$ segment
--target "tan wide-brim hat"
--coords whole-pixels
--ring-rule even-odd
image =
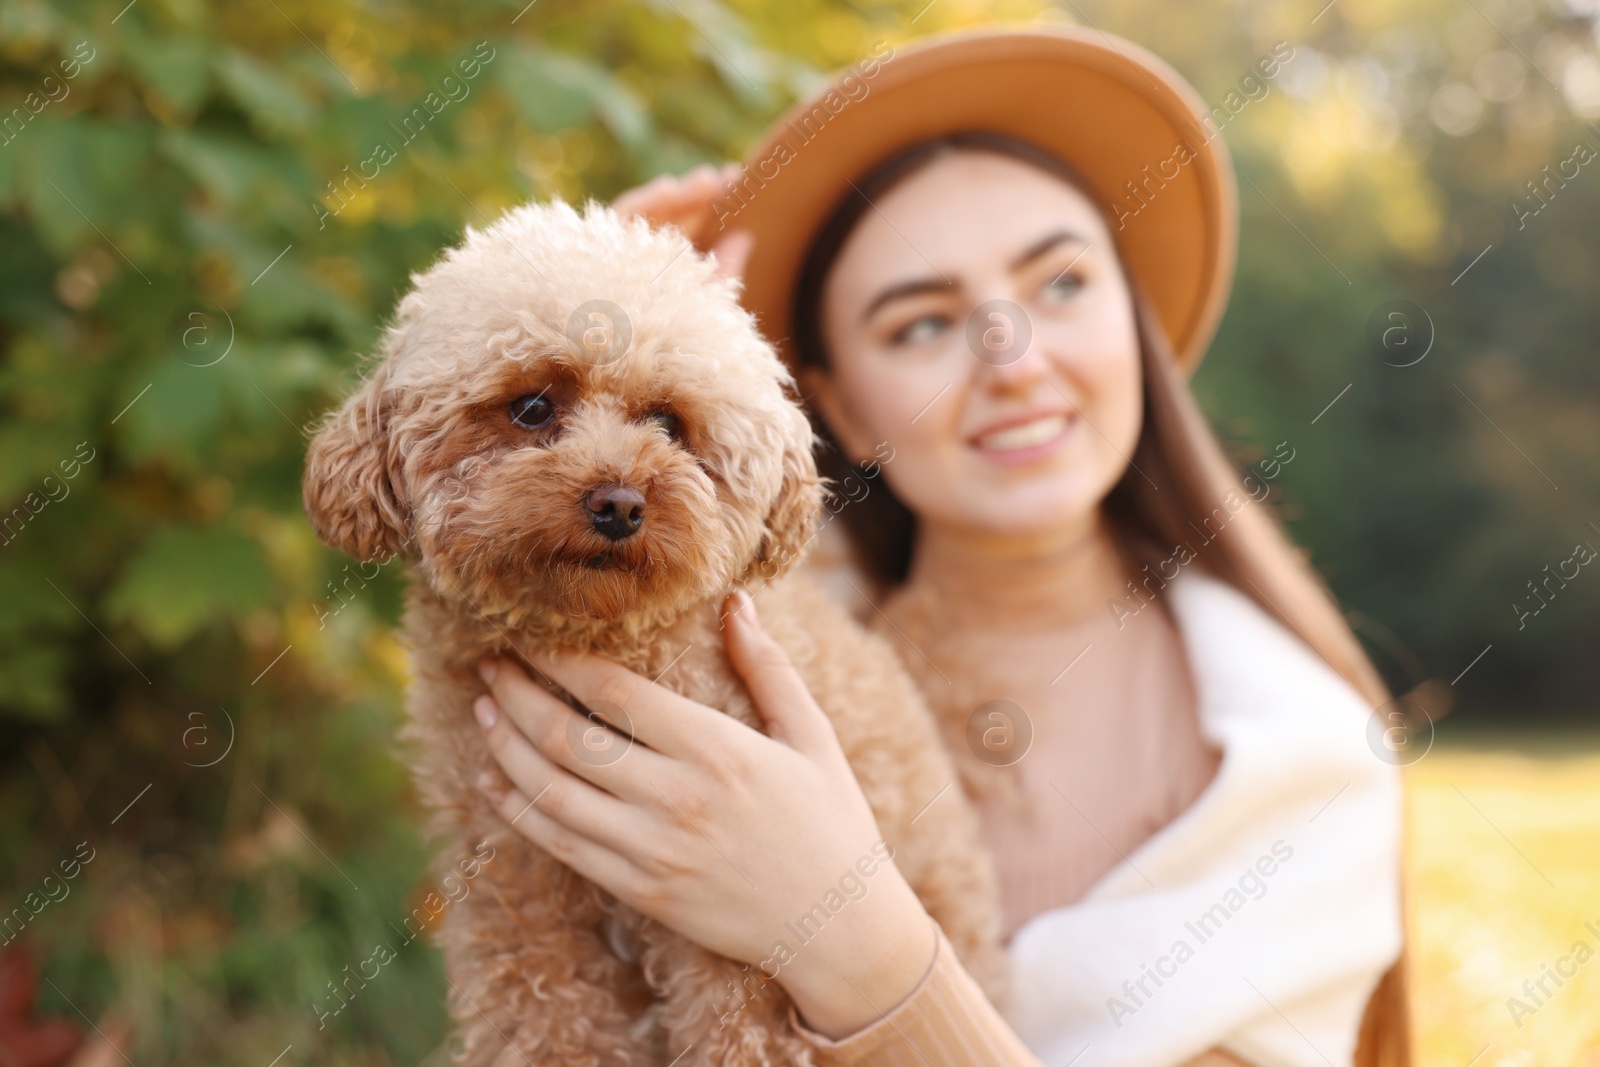
[[[961,130],[986,129],[1015,135],[1050,151],[1076,169],[1099,198],[1124,263],[1149,301],[1186,374],[1198,363],[1220,320],[1232,279],[1237,245],[1237,194],[1233,169],[1217,127],[1192,87],[1163,61],[1130,42],[1095,31],[1063,26],[992,27],[931,36],[891,50],[886,46],[843,71],[779,120],[744,160],[744,171],[718,208],[719,230],[745,228],[756,238],[745,273],[744,304],[792,366],[791,312],[795,286],[814,235],[852,185],[876,164],[912,142]]]

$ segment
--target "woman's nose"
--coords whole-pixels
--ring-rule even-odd
[[[997,386],[1010,387],[1031,383],[1043,373],[1046,362],[1034,324],[1021,306],[1009,300],[997,299],[987,301],[975,308],[969,317],[967,328],[967,342],[975,359],[982,365],[980,375]]]

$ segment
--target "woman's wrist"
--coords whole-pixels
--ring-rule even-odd
[[[822,936],[801,947],[778,977],[807,1026],[817,1033],[836,1041],[858,1032],[898,1006],[913,992],[931,967],[938,941],[933,921],[904,880],[897,878],[895,892],[879,894],[878,906],[869,913],[860,911],[848,925],[830,921]]]

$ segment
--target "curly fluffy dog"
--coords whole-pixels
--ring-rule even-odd
[[[804,553],[822,497],[808,421],[789,395],[792,379],[736,300],[737,291],[676,229],[657,230],[591,203],[582,214],[563,204],[518,208],[416,277],[384,339],[382,359],[351,398],[324,422],[308,453],[304,506],[323,540],[363,560],[401,554],[414,564],[403,627],[414,665],[406,732],[420,790],[448,844],[441,860],[449,866],[486,838],[499,846],[473,893],[447,912],[442,931],[463,1063],[617,1065],[708,1065],[809,1063],[780,987],[646,919],[509,830],[472,783],[493,762],[469,709],[483,688],[475,669],[480,657],[546,646],[594,650],[755,727],[760,721],[724,654],[717,606],[730,590],[749,586],[766,629],[781,643],[830,717],[898,865],[976,977],[998,995],[1002,969],[993,873],[977,840],[977,822],[957,788],[932,803],[956,776],[927,711],[892,650],[798,576],[774,580]]]

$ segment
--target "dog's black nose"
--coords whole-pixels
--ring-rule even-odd
[[[586,496],[585,503],[596,531],[608,539],[615,541],[625,539],[639,530],[644,522],[645,498],[639,491],[627,486],[613,484],[595,487]]]

